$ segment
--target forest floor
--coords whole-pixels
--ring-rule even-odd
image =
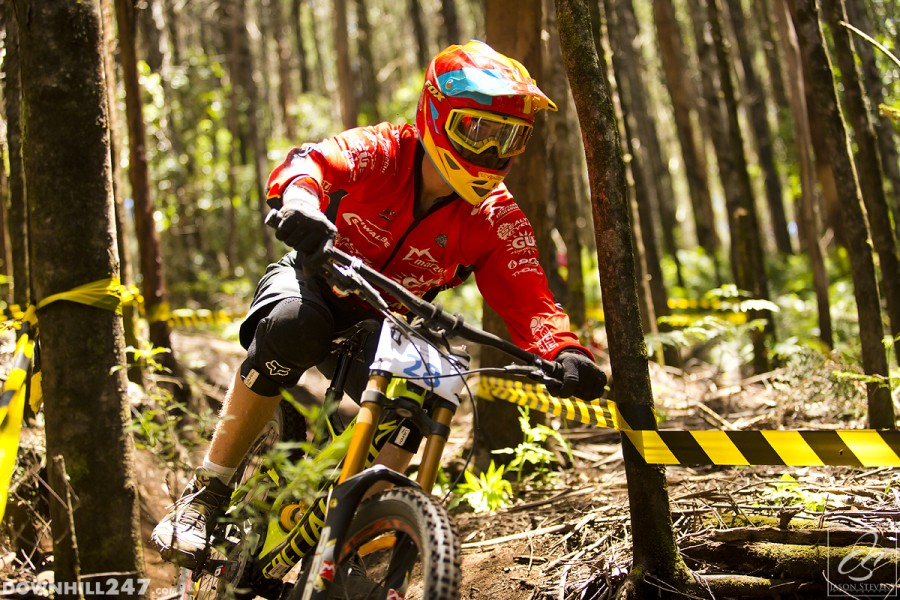
[[[826,597],[825,583],[855,567],[862,583],[897,582],[897,523],[900,518],[900,472],[889,468],[671,467],[666,470],[676,541],[689,568],[705,577],[716,597]],[[618,433],[610,430],[561,424],[575,462],[548,485],[518,488],[513,506],[495,512],[477,514],[459,507],[450,512],[463,544],[462,598],[469,600],[592,599],[611,598],[631,568],[631,530],[626,479]],[[833,376],[839,365],[813,358],[806,364],[743,380],[706,362],[696,361],[683,371],[650,365],[655,400],[663,429],[801,429],[863,428],[864,391],[859,384]],[[192,388],[207,399],[220,399],[243,355],[239,346],[207,331],[176,332],[173,341],[180,360],[193,373]],[[150,450],[138,450],[137,461],[143,541],[147,541],[152,528],[183,483],[187,472],[171,470]],[[10,538],[0,539],[0,580],[34,581],[48,575],[49,530],[37,511],[30,509],[38,542],[16,550]],[[146,543],[144,553],[151,598],[172,597],[175,571]],[[890,546],[887,559],[838,561],[840,548]],[[471,433],[471,416],[462,409],[447,457],[464,453]],[[32,454],[43,445],[41,431],[25,429],[22,449]],[[23,477],[40,478],[33,468],[13,482],[14,490],[27,487]],[[897,596],[897,585],[891,585],[872,597]],[[673,595],[661,584],[659,597],[710,597]],[[196,446],[192,460],[202,456],[203,446]],[[147,398],[135,397],[135,406],[145,406]],[[308,384],[315,390],[322,383],[314,378]],[[739,574],[744,577],[725,579],[724,574]]]

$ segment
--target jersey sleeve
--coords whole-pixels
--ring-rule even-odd
[[[282,163],[275,168],[269,176],[267,192],[267,203],[276,208],[280,207],[280,197],[290,184],[299,184],[307,186],[320,197],[320,207],[323,211],[327,204],[326,193],[354,185],[368,176],[386,172],[392,168],[396,168],[399,139],[398,135],[392,135],[389,123],[376,126],[351,129],[315,144],[308,144],[292,149]]]
[[[484,222],[478,237],[483,242],[474,267],[476,282],[483,297],[504,321],[514,344],[547,359],[553,359],[563,350],[569,348],[580,351],[593,358],[592,353],[578,341],[577,335],[571,332],[569,318],[555,302],[549,288],[545,273],[540,265],[533,228],[523,212],[511,201],[500,205]]]

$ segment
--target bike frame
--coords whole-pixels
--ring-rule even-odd
[[[443,313],[440,307],[411,294],[399,284],[364,265],[361,261],[333,248],[325,250],[329,261],[325,266],[325,276],[336,289],[353,291],[386,316],[375,357],[355,421],[312,460],[335,459],[346,437],[349,442],[337,482],[320,495],[297,521],[290,518],[298,513],[297,505],[284,506],[270,521],[266,538],[252,566],[253,573],[264,578],[260,583],[279,581],[315,547],[313,560],[304,585],[303,600],[318,600],[326,598],[341,544],[360,503],[375,484],[384,483],[399,487],[417,487],[429,494],[434,486],[450,431],[450,424],[459,405],[459,394],[464,386],[469,355],[451,350],[446,338],[459,337],[483,345],[495,347],[527,364],[517,372],[539,380],[559,379],[558,366],[491,334],[464,324],[460,316]],[[380,430],[383,413],[386,407],[392,407],[399,416],[412,418],[424,435],[425,442],[416,482],[382,465],[368,466],[388,436]],[[421,380],[434,399],[430,417],[423,408],[421,400],[402,393],[394,395],[391,383],[395,377]],[[393,323],[389,305],[371,283],[400,302],[426,325],[418,329]],[[341,353],[335,377],[325,399],[332,402],[341,397],[350,357]],[[208,561],[205,570],[220,577],[228,567],[228,561]]]

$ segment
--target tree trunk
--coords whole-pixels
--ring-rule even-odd
[[[750,5],[752,17],[756,23],[760,33],[768,78],[773,100],[780,114],[785,107],[789,106],[788,95],[785,90],[784,79],[784,71],[782,67],[782,57],[779,53],[779,47],[774,34],[771,15],[780,8],[776,4],[780,1],[775,0],[776,6],[772,6],[771,0],[752,0]]]
[[[526,66],[532,78],[540,83],[542,70],[542,46],[541,42],[542,16],[542,0],[494,0],[486,5],[485,21],[486,27],[486,42],[499,52],[516,59]],[[547,213],[547,181],[546,177],[547,159],[543,127],[545,122],[539,113],[535,126],[536,131],[523,154],[517,157],[511,170],[504,182],[533,226],[542,267],[548,273],[550,241]],[[518,408],[509,403],[479,401],[479,415],[482,425],[476,444],[486,451],[517,446],[523,439],[521,430],[517,426]],[[485,304],[483,312],[483,328],[509,340],[507,328],[498,315]],[[503,354],[489,348],[482,348],[481,364],[495,366],[508,362]]]
[[[870,108],[874,108],[872,117],[874,122],[883,172],[891,186],[891,193],[889,204],[892,206],[895,228],[900,228],[900,157],[898,153],[896,132],[889,118],[878,113],[877,107],[885,102],[882,75],[876,63],[874,50],[871,44],[866,41],[859,40],[854,45],[861,62],[863,83],[868,96]],[[859,2],[848,2],[845,6],[850,23],[862,31],[871,33],[873,29],[866,4]]]
[[[809,256],[818,311],[819,337],[830,349],[834,346],[829,296],[829,284],[822,243],[819,234],[820,229],[817,207],[815,166],[812,154],[813,145],[810,131],[800,53],[795,32],[785,5],[781,0],[776,0],[774,5],[776,22],[786,58],[789,88],[788,88],[800,174],[800,230],[805,240],[805,249]]]
[[[450,45],[462,43],[455,0],[441,0],[440,5],[441,22],[442,24],[441,30],[443,35],[443,48]]]
[[[139,252],[145,315],[148,325],[148,335],[151,345],[156,348],[165,348],[170,350],[160,355],[159,361],[179,382],[171,388],[179,402],[190,401],[190,391],[170,341],[169,306],[159,234],[156,229],[155,207],[150,188],[140,83],[138,77],[135,38],[135,9],[134,0],[115,0],[126,107],[126,116],[129,134],[129,176],[133,198],[135,226]]]
[[[697,111],[698,103],[698,94],[692,83],[685,64],[686,57],[679,26],[675,16],[674,5],[668,0],[654,0],[653,9],[665,81],[673,106],[673,114],[687,180],[698,243],[715,262],[717,282],[722,282],[717,259],[721,243],[715,228],[715,219],[709,187],[706,158],[695,123],[700,117]]]
[[[894,358],[900,365],[900,263],[897,252],[897,244],[885,193],[879,151],[857,68],[853,46],[849,31],[839,24],[847,21],[843,0],[825,0],[824,6],[834,45],[836,58],[841,72],[847,114],[853,129],[856,146],[856,167],[873,243],[878,256],[881,274],[881,287],[885,296],[891,331],[894,337]]]
[[[116,238],[114,229],[107,113],[104,85],[100,12],[97,2],[72,3],[61,0],[16,0],[13,4],[19,21],[24,118],[28,124],[25,152],[35,297],[41,299],[90,283],[118,278]],[[137,491],[133,476],[133,447],[129,432],[125,372],[119,368],[125,360],[121,317],[113,310],[58,300],[40,310],[41,350],[48,456],[64,458],[72,492],[78,501],[73,516],[82,580],[90,582],[93,574],[103,574],[101,581],[135,579],[143,574]],[[54,540],[63,539],[65,521],[52,520]]]
[[[272,26],[275,31],[275,41],[277,53],[278,75],[278,102],[284,134],[288,140],[294,140],[296,133],[293,115],[293,104],[295,95],[293,89],[293,78],[291,64],[292,47],[289,41],[290,37],[289,33],[290,29],[286,25],[283,15],[283,10],[281,0],[271,0],[271,6]]]
[[[415,54],[419,68],[425,68],[429,63],[431,57],[428,48],[427,36],[422,11],[419,0],[408,0],[408,13],[410,21],[412,24],[415,43]]]
[[[338,91],[341,101],[341,116],[344,129],[355,128],[358,124],[358,106],[356,100],[357,93],[354,84],[354,78],[350,55],[347,13],[347,5],[346,0],[334,0],[334,15],[335,21],[334,38],[338,76]]]
[[[626,76],[630,82],[631,105],[636,119],[634,133],[640,141],[649,185],[652,191],[650,213],[654,226],[652,230],[654,237],[662,239],[664,251],[674,263],[678,285],[685,285],[677,252],[678,248],[675,233],[678,229],[675,213],[675,194],[668,166],[669,162],[663,151],[664,145],[660,142],[655,119],[647,101],[649,94],[644,82],[650,80],[640,42],[643,37],[639,29],[632,0],[617,0],[615,4],[616,18],[622,30],[617,32],[617,37],[621,38],[620,46],[629,50],[622,60]],[[657,310],[657,316],[664,314]],[[660,279],[659,285],[665,285]],[[661,237],[658,230],[661,226]]]
[[[579,174],[576,170],[578,162],[573,149],[577,140],[569,120],[574,118],[569,109],[569,99],[570,93],[564,71],[560,69],[548,69],[545,91],[558,100],[558,113],[547,120],[549,145],[548,155],[552,163],[553,183],[551,194],[557,198],[556,220],[566,248],[566,264],[567,268],[566,289],[563,305],[574,327],[582,327],[586,322],[586,304],[582,257],[583,244],[580,222],[584,221],[576,190]],[[549,10],[547,16],[550,23],[549,64],[562,65],[562,56],[556,27],[555,10]]]
[[[812,92],[819,111],[825,117],[821,124],[825,129],[825,153],[829,156],[841,199],[841,217],[852,273],[859,322],[863,367],[865,373],[882,381],[868,383],[868,424],[874,428],[894,428],[894,412],[888,380],[888,367],[882,340],[884,333],[881,321],[879,293],[864,211],[843,118],[837,101],[835,87],[814,0],[787,0],[798,37],[804,69],[809,71],[805,78],[813,84]]]
[[[270,230],[264,223],[264,218],[268,211],[264,188],[268,175],[266,146],[261,129],[259,113],[259,94],[254,78],[254,69],[249,36],[246,23],[245,4],[242,0],[225,0],[222,5],[225,12],[224,19],[230,33],[229,67],[232,84],[232,100],[237,106],[237,115],[245,117],[243,122],[253,157],[254,177],[254,190],[258,208],[254,218],[258,219],[259,234],[263,242],[266,260],[271,263],[275,258],[275,251]]]
[[[640,323],[633,255],[631,244],[624,168],[607,80],[593,45],[587,8],[582,0],[558,0],[557,8],[560,37],[566,68],[578,113],[588,166],[604,308],[615,391],[621,409],[630,416],[633,427],[654,429],[656,425],[652,416],[653,400],[646,353]],[[643,583],[643,575],[651,574],[678,589],[685,589],[692,577],[679,555],[674,539],[664,468],[645,464],[633,448],[625,446],[624,452],[632,525],[634,558],[631,577],[625,593],[634,597],[648,597],[656,592]]]
[[[755,49],[752,44],[752,33],[746,30],[746,25],[740,0],[728,0],[727,10],[734,33],[733,39],[737,41],[737,51],[740,68],[738,72],[742,74],[742,96],[748,112],[750,129],[764,183],[770,219],[770,225],[778,252],[785,255],[793,253],[786,217],[781,182],[775,160],[771,132],[769,127],[765,93],[753,64]]]
[[[710,100],[721,97],[722,102],[711,102],[709,108],[710,125],[725,196],[732,242],[731,255],[732,270],[737,288],[748,292],[756,299],[768,299],[768,288],[756,209],[743,148],[743,138],[738,121],[738,113],[730,69],[730,59],[723,35],[721,17],[721,10],[717,0],[707,0],[707,18],[711,26],[713,55],[701,60],[718,64],[717,88],[706,97]],[[755,329],[750,333],[754,348],[753,367],[755,374],[769,370],[769,364],[764,333]],[[768,318],[769,332],[773,334],[772,315],[750,310],[751,319]]]
[[[357,45],[361,86],[359,91],[361,100],[360,109],[368,123],[377,123],[381,121],[381,117],[379,109],[379,101],[380,91],[376,76],[372,50],[372,42],[373,38],[366,5],[366,0],[355,0],[358,29]]]
[[[674,194],[668,172],[658,154],[660,144],[654,120],[646,103],[647,91],[643,83],[645,77],[640,65],[641,51],[637,43],[640,37],[631,0],[606,0],[608,24],[612,60],[623,108],[625,130],[630,133],[627,137],[627,145],[632,158],[637,205],[644,252],[649,291],[653,309],[653,320],[648,331],[653,332],[671,329],[667,326],[659,327],[658,319],[669,315],[668,296],[662,270],[657,242],[656,223],[653,214],[654,207],[665,213],[673,213]],[[673,214],[663,218],[663,229],[669,233],[662,238],[668,240],[667,251],[675,262],[678,284],[684,286],[676,251],[674,236],[675,218]],[[677,367],[681,365],[678,349],[667,344],[663,349],[665,363]],[[639,193],[643,186],[645,193]]]
[[[303,0],[291,0],[291,27],[292,25],[295,40],[294,55],[297,57],[299,72],[300,93],[308,93],[312,91],[310,71],[304,41],[305,37],[303,25],[303,19],[302,12]]]
[[[106,98],[110,136],[111,176],[114,205],[115,227],[119,252],[120,278],[123,284],[130,286],[134,285],[135,281],[131,264],[130,241],[127,232],[124,198],[125,185],[120,153],[123,147],[122,134],[116,99],[117,79],[115,57],[118,53],[113,0],[100,0],[101,7],[104,42],[104,66],[106,82]],[[135,303],[131,302],[122,305],[124,337],[126,348],[133,348],[126,355],[128,378],[139,385],[143,385],[143,370],[135,356],[134,349],[141,348],[136,331],[138,308]]]
[[[9,205],[8,224],[12,255],[13,302],[24,308],[31,303],[30,260],[23,152],[19,42],[19,27],[11,4],[0,7],[4,14],[5,34],[4,49],[6,53],[3,62],[4,87],[3,94],[7,124],[7,136],[10,170],[8,182],[9,190]]]

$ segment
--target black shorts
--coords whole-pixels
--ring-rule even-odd
[[[291,252],[269,267],[259,283],[247,316],[240,328],[240,343],[249,351],[241,369],[242,378],[247,386],[256,393],[266,396],[277,396],[281,389],[294,386],[305,371],[317,365],[329,377],[334,370],[330,354],[332,340],[361,321],[367,319],[381,319],[380,315],[362,306],[352,299],[336,297],[322,277],[307,277],[296,262],[296,252]],[[371,335],[367,347],[369,356],[361,357],[351,374],[350,392],[355,392],[360,382],[364,384],[377,341],[377,335]]]

